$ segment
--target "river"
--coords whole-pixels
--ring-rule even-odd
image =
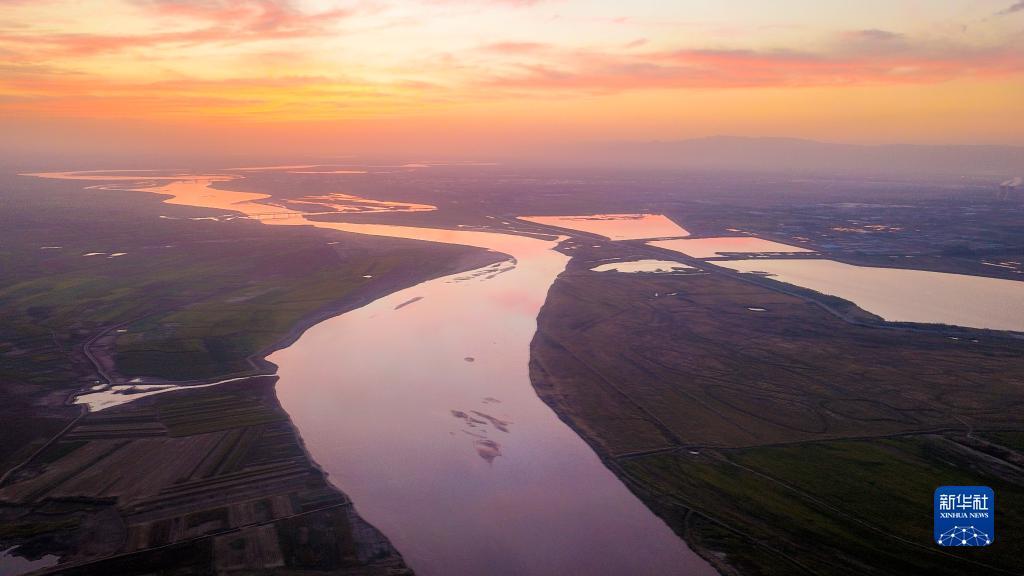
[[[463,574],[514,575],[710,575],[716,572],[655,516],[604,465],[585,442],[536,396],[529,377],[529,347],[548,289],[569,259],[554,249],[558,241],[498,233],[309,221],[287,208],[274,208],[275,218],[264,222],[275,225],[308,225],[352,232],[476,246],[508,254],[511,260],[461,274],[435,279],[387,296],[310,328],[292,345],[269,356],[278,367],[277,394],[313,458],[328,474],[330,481],[352,498],[361,515],[390,537],[412,568],[424,576]],[[225,178],[221,174],[135,189],[170,196],[165,202],[258,214],[269,212],[262,194],[219,191],[210,185]]]

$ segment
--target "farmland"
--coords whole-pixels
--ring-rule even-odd
[[[1024,496],[1020,444],[1024,398],[1024,345],[1017,337],[986,331],[915,330],[911,327],[873,325],[825,310],[819,301],[770,289],[773,283],[749,282],[703,264],[704,272],[667,275],[590,272],[587,253],[583,250],[551,289],[532,348],[532,376],[537,393],[592,445],[605,461],[645,502],[725,573],[892,574],[946,574],[1012,572],[1024,548],[1019,529]],[[930,546],[931,494],[938,485],[991,485],[1000,495],[1000,534],[990,550],[952,555]],[[637,247],[621,251],[634,256],[648,250]]]

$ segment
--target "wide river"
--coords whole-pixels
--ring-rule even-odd
[[[569,259],[553,249],[558,242],[496,233],[308,221],[297,214],[264,222],[277,225],[301,224],[354,232],[476,246],[508,254],[511,260],[470,272],[436,279],[389,295],[312,327],[290,346],[268,357],[279,367],[277,393],[315,461],[328,473],[331,481],[352,498],[361,515],[386,533],[415,571],[425,576],[470,575],[710,575],[716,572],[654,515],[606,468],[592,450],[535,395],[528,372],[529,346],[549,287]],[[220,176],[177,181],[140,190],[173,196],[165,202],[259,214],[269,211],[261,194],[219,191],[210,187]]]
[[[464,232],[459,241],[511,254],[517,261],[419,284],[312,327],[292,346],[268,358],[279,366],[278,397],[300,430],[313,457],[331,474],[332,481],[352,497],[361,513],[391,538],[415,570],[424,575],[469,574],[713,574],[699,558],[612,475],[584,442],[535,396],[528,373],[529,345],[536,328],[536,318],[551,283],[568,259],[552,249],[554,242],[497,234]],[[394,234],[433,240],[439,231],[392,230]]]

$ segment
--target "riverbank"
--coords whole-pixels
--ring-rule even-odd
[[[274,393],[275,378],[262,377],[207,388],[148,398],[86,416],[62,436],[52,449],[0,490],[6,539],[23,556],[60,555],[61,565],[41,572],[83,575],[147,573],[152,570],[177,570],[186,573],[260,573],[286,567],[296,573],[408,574],[400,555],[382,534],[357,515],[349,498],[328,483],[322,471],[311,462]]]
[[[502,234],[417,228],[352,225],[369,233],[413,236],[476,245],[512,255],[512,262],[417,285],[315,326],[293,345],[269,358],[279,366],[278,396],[305,438],[312,455],[356,502],[365,516],[390,536],[414,569],[426,574],[689,574],[710,574],[714,571],[703,562],[606,469],[588,446],[538,399],[529,382],[529,342],[536,329],[536,317],[551,283],[568,261],[563,243]]]
[[[723,272],[685,275],[598,273],[588,269],[607,252],[583,252],[554,285],[538,319],[538,332],[532,344],[531,378],[538,393],[639,497],[722,573],[913,574],[1012,573],[1023,543],[1013,526],[1023,526],[1020,463],[1024,457],[1012,434],[1024,426],[1015,406],[1024,401],[1017,382],[1024,370],[1021,339],[986,330],[886,326],[846,321],[814,302]],[[930,516],[920,513],[936,485],[992,485],[1001,495],[1001,547],[953,556],[932,545]]]
[[[79,573],[127,572],[126,558],[139,567],[184,564],[201,571],[203,565],[250,573],[283,565],[298,570],[364,570],[370,575],[405,568],[386,538],[363,521],[311,461],[273,394],[273,383],[259,376],[217,386],[143,398],[71,421],[78,409],[63,405],[68,383],[81,389],[93,388],[99,375],[118,383],[142,376],[170,382],[180,373],[196,376],[186,382],[207,382],[214,374],[249,374],[273,367],[261,359],[292,342],[308,327],[402,287],[505,259],[503,255],[468,248],[296,228],[270,229],[255,222],[198,222],[184,217],[203,217],[203,210],[161,206],[161,214],[181,214],[183,220],[155,219],[156,197],[134,192],[82,191],[78,183],[47,182],[26,186],[24,193],[56,201],[11,229],[10,246],[26,259],[10,264],[21,284],[2,286],[10,319],[25,313],[46,336],[33,342],[19,320],[6,325],[7,345],[33,351],[20,387],[36,386],[18,400],[50,403],[68,412],[68,419],[56,419],[52,434],[36,441],[8,442],[7,434],[47,431],[35,421],[36,403],[16,409],[26,425],[4,430],[4,446],[24,445],[24,456],[11,455],[10,463],[26,463],[0,490],[1,541],[18,546],[10,553],[31,557],[53,553],[82,564]],[[235,358],[202,360],[205,351],[187,345],[195,329],[241,345]],[[323,558],[289,540],[301,533],[320,534],[321,542],[336,541],[345,545]],[[124,372],[117,361],[126,359],[117,341],[136,335],[135,357],[127,356],[133,371]],[[258,321],[259,339],[244,333],[268,305],[276,309],[272,324]],[[11,391],[19,377],[17,362],[5,365],[5,391]],[[219,336],[208,326],[232,326],[232,315],[248,322]],[[80,255],[100,251],[128,253],[124,257],[98,260]],[[40,355],[45,349],[57,371],[51,385]],[[181,489],[182,480],[191,488],[185,501],[166,496]],[[96,217],[78,230],[64,224],[87,215]],[[276,551],[268,536],[270,529],[284,534]],[[105,332],[116,336],[108,343],[87,347]],[[275,290],[253,294],[253,282]],[[31,307],[12,296],[36,297]],[[294,303],[286,305],[289,286],[294,288]],[[98,351],[96,364],[90,363],[88,349]],[[83,479],[77,484],[62,481],[67,475]],[[171,365],[158,356],[179,355]]]

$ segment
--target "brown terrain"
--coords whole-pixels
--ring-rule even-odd
[[[272,367],[261,360],[316,322],[418,281],[487,264],[499,256],[466,248],[296,228],[269,227],[245,220],[210,222],[208,211],[164,204],[144,193],[81,190],[81,183],[14,178],[4,182],[5,211],[0,212],[0,314],[0,417],[0,547],[32,560],[57,553],[65,563],[50,572],[76,574],[406,574],[401,557],[311,462],[273,394]],[[1001,332],[886,323],[847,302],[630,242],[610,243],[578,234],[561,245],[575,258],[551,290],[533,345],[531,371],[538,393],[652,509],[725,574],[905,574],[1020,573],[1024,501],[1023,340]],[[515,214],[649,211],[670,214],[697,236],[747,234],[815,248],[827,257],[851,262],[1020,278],[1019,202],[993,201],[989,189],[972,183],[954,190],[922,184],[840,182],[749,176],[531,174],[486,170],[476,174],[439,170],[346,180],[346,191],[373,198],[437,204],[437,213],[322,215],[316,219],[550,232],[515,220]],[[996,544],[984,550],[942,551],[930,545],[931,491],[941,484],[988,484],[999,497]],[[200,384],[227,376],[248,378],[231,384],[159,395],[87,415],[68,401],[78,391],[132,380]],[[336,180],[266,173],[217,186],[304,196],[337,190]],[[595,273],[587,270],[599,260],[638,257],[679,260],[701,270],[677,275]]]
[[[158,219],[158,214],[204,218],[203,210],[159,204],[157,196],[126,192],[82,192],[80,183],[15,179],[4,191],[9,201],[1,260],[10,272],[0,283],[0,307],[7,321],[0,329],[0,411],[0,551],[14,547],[18,556],[32,560],[59,555],[62,564],[39,573],[80,574],[411,574],[385,536],[361,519],[349,499],[329,483],[309,457],[274,393],[274,368],[263,357],[295,340],[310,325],[417,282],[490,264],[503,256],[481,250],[302,228],[280,229],[242,220],[233,223]],[[76,395],[97,386],[126,385],[135,377],[149,383],[199,384],[231,376],[245,379],[212,387],[161,394],[92,413],[70,403]],[[128,253],[116,258],[82,255],[100,251]]]
[[[260,377],[210,388],[155,396],[81,417],[28,465],[18,470],[0,490],[4,528],[9,534],[24,530],[26,547],[62,556],[61,574],[128,574],[157,570],[163,574],[249,574],[260,570],[278,573],[397,574],[410,573],[385,537],[359,517],[349,500],[331,485],[311,461],[273,393],[274,377]],[[35,539],[43,524],[50,530]]]
[[[573,260],[549,293],[532,347],[531,375],[539,395],[596,450],[604,460],[644,501],[724,573],[893,574],[1018,573],[1024,548],[1024,452],[1020,432],[1024,426],[1024,340],[1005,333],[888,325],[840,300],[788,290],[775,281],[729,274],[711,265],[637,244],[621,243],[616,252],[590,251],[580,241]],[[943,484],[987,484],[999,494],[998,538],[990,549],[946,552],[931,544],[931,491]],[[678,259],[699,266],[702,271],[673,274],[596,273],[588,269],[606,257]]]

